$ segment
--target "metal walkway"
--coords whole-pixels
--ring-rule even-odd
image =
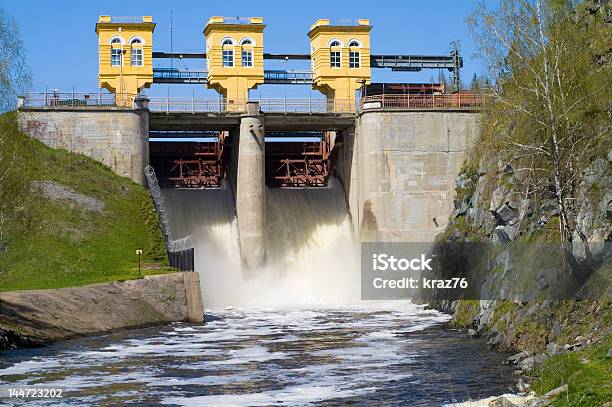
[[[207,71],[192,70],[173,68],[153,68],[153,83],[206,84],[207,82]],[[308,71],[278,70],[266,70],[264,73],[264,84],[312,84],[312,72]]]

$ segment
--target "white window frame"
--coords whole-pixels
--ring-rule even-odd
[[[349,68],[353,69],[357,69],[361,68],[361,53],[358,49],[354,51],[349,48]]]
[[[251,68],[254,66],[253,55],[253,50],[247,50],[243,49],[242,52],[242,67],[247,68]],[[247,57],[245,60],[245,56]],[[244,63],[247,62],[247,64]]]
[[[227,68],[231,68],[234,67],[234,50],[232,49],[222,48],[222,63],[223,67]]]
[[[136,48],[132,47],[130,51],[130,65],[134,67],[140,67],[144,66],[144,53],[142,48]],[[138,63],[133,63],[136,62]]]
[[[330,48],[330,67],[333,68],[341,68],[342,66],[342,54],[341,50],[331,50]]]
[[[117,67],[121,66],[122,58],[122,52],[121,48],[116,48],[111,46],[111,67]]]

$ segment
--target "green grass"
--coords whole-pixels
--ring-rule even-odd
[[[62,150],[55,150],[18,132],[14,112],[0,116],[0,291],[53,288],[138,278],[136,249],[143,249],[144,274],[169,273],[162,236],[159,228],[158,219],[147,190],[128,179],[116,175],[103,165],[87,157]],[[98,213],[89,211],[70,201],[51,201],[39,192],[32,190],[30,183],[34,181],[54,181],[105,203],[105,211]]]
[[[612,358],[607,357],[608,349],[612,348],[612,336],[608,336],[608,338],[600,343],[589,347],[582,351],[566,353],[555,356],[546,361],[543,369],[534,373],[538,378],[533,386],[533,390],[540,395],[566,384],[568,385],[568,393],[559,396],[553,401],[553,406],[579,406],[583,407],[592,406],[600,406],[612,400]]]

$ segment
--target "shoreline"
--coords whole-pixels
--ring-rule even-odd
[[[199,274],[191,272],[178,272],[169,274],[147,276],[140,279],[65,288],[42,290],[25,290],[5,292],[0,293],[0,352],[11,349],[43,346],[50,343],[78,337],[99,335],[125,329],[161,325],[172,322],[203,323],[203,310]]]

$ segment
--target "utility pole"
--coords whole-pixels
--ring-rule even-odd
[[[173,54],[173,12],[171,7],[170,14],[170,53]],[[173,68],[173,57],[172,55],[171,62],[171,71]]]

